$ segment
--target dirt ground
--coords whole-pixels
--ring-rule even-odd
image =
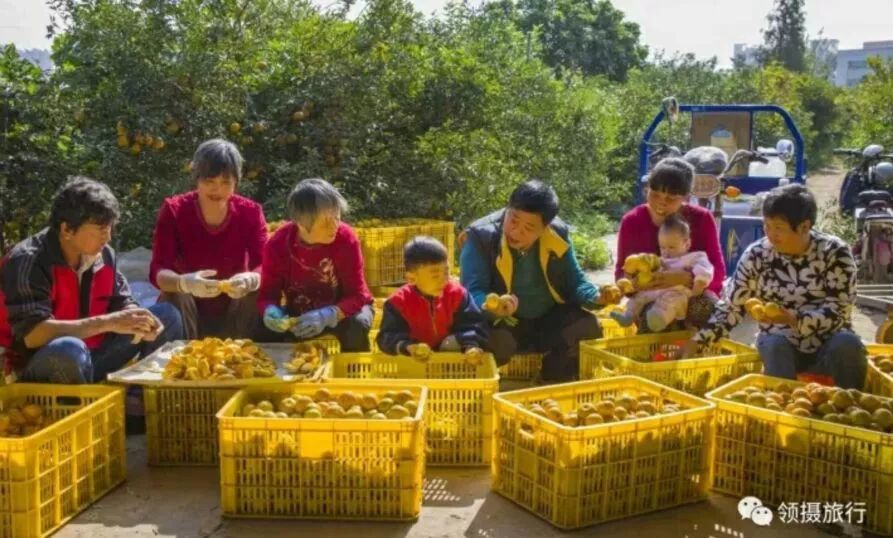
[[[489,490],[489,469],[428,469],[422,514],[416,523],[367,523],[222,519],[220,514],[218,473],[216,468],[163,468],[147,466],[144,436],[130,436],[127,443],[128,479],[126,483],[102,499],[62,529],[56,536],[62,538],[79,537],[102,538],[110,537],[193,536],[235,537],[304,536],[347,537],[361,535],[366,538],[417,537],[461,537],[476,538],[562,536],[626,537],[631,535],[686,538],[815,537],[835,535],[809,525],[783,525],[776,520],[769,528],[761,528],[739,516],[736,509],[738,499],[713,494],[704,502],[610,523],[572,533],[563,533],[519,507]],[[840,171],[828,171],[811,177],[808,183],[822,203],[836,194],[841,175]],[[885,316],[879,311],[857,309],[854,321],[856,331],[867,341],[874,341],[874,332]],[[732,338],[750,344],[755,333],[753,324],[736,328]],[[591,274],[592,280],[598,282],[611,278],[610,271]],[[502,389],[518,388],[504,382]]]

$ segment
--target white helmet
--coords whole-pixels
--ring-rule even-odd
[[[893,165],[889,162],[881,162],[873,167],[873,172],[875,181],[883,183],[893,181]]]

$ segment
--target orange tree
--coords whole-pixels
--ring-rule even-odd
[[[0,247],[3,251],[37,229],[46,225],[48,210],[47,200],[64,180],[67,169],[64,164],[74,150],[72,135],[76,118],[61,119],[57,111],[58,93],[45,80],[39,68],[21,59],[11,45],[0,49]]]
[[[188,161],[197,144],[210,137],[225,137],[237,143],[247,160],[241,190],[264,204],[270,219],[283,217],[285,193],[301,178],[324,177],[345,192],[357,216],[416,216],[454,219],[463,223],[501,205],[516,182],[533,175],[554,183],[570,211],[604,203],[605,157],[612,135],[601,98],[576,77],[558,80],[539,58],[533,45],[509,20],[453,5],[442,19],[425,20],[404,0],[372,0],[357,20],[348,20],[342,11],[323,11],[308,2],[293,0],[145,0],[139,3],[102,0],[53,0],[52,5],[59,30],[52,49],[56,69],[47,84],[59,91],[59,116],[72,118],[74,150],[65,166],[107,182],[121,198],[125,213],[118,234],[123,247],[149,243],[154,217],[162,198],[189,188]]]

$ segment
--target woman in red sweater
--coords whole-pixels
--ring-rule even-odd
[[[211,336],[252,338],[260,327],[255,305],[260,284],[259,267],[267,235],[265,218],[260,204],[234,193],[241,176],[243,160],[237,148],[231,143],[220,138],[203,142],[196,151],[191,164],[196,190],[165,199],[159,211],[154,236],[150,275],[151,282],[163,292],[158,301],[169,301],[179,308],[183,316],[187,339]]]
[[[339,339],[342,351],[368,351],[370,345],[368,337],[373,315],[371,304],[373,299],[365,281],[360,243],[354,231],[340,219],[347,210],[347,202],[334,187],[322,179],[307,179],[300,182],[288,196],[288,209],[292,221],[275,232],[264,249],[258,308],[263,314],[264,325],[272,332],[266,336],[271,340],[314,338],[324,332],[331,332]]]
[[[615,271],[615,278],[623,278],[623,262],[630,254],[647,253],[659,254],[658,233],[660,226],[671,215],[677,214],[688,222],[690,229],[691,251],[704,251],[714,270],[713,278],[703,295],[690,298],[687,319],[687,325],[701,327],[708,320],[722,287],[726,274],[716,223],[711,212],[704,208],[686,203],[690,196],[695,169],[685,160],[677,158],[668,158],[659,162],[649,174],[646,202],[632,209],[624,215],[620,223]],[[656,275],[649,288],[666,288],[679,285],[691,287],[693,282],[692,274],[687,271],[662,271]],[[640,330],[645,328],[645,324],[639,323]]]

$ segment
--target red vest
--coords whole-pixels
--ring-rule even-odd
[[[75,320],[98,316],[108,312],[109,304],[115,290],[115,274],[112,266],[105,264],[93,274],[86,305],[82,305],[80,299],[80,289],[76,271],[66,266],[53,266],[53,284],[50,293],[54,318],[58,320]],[[104,339],[105,332],[83,340],[90,350],[98,348]]]
[[[92,317],[107,313],[115,290],[115,270],[108,257],[104,255],[104,264],[97,270],[93,272],[86,303],[82,305],[80,288],[76,271],[66,265],[52,265],[52,282],[50,292],[52,315],[56,320],[74,320]],[[27,359],[11,349],[14,340],[2,289],[0,289],[0,346],[6,348],[6,368],[7,372],[12,368],[23,368]],[[90,350],[98,349],[103,341],[106,334],[99,334],[83,340]],[[82,278],[85,280],[90,277],[85,273]]]
[[[389,302],[399,313],[408,324],[411,339],[428,344],[432,349],[436,349],[444,338],[449,335],[455,314],[460,308],[467,292],[460,284],[450,280],[440,297],[434,298],[425,297],[412,285],[407,284],[402,287],[390,297]]]

